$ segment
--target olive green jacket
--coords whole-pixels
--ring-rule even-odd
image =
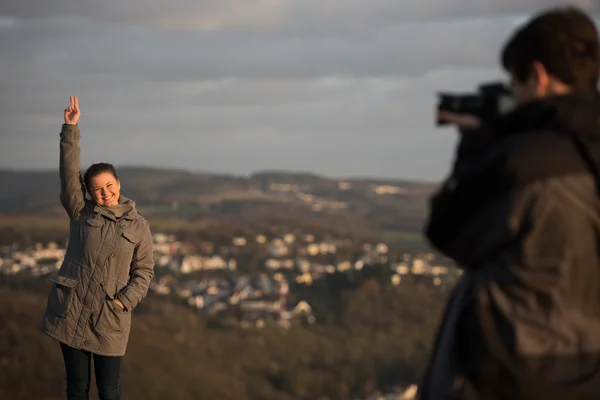
[[[121,196],[118,202],[130,204],[133,209],[119,218],[87,199],[80,171],[80,132],[78,126],[64,124],[60,136],[60,160],[61,202],[70,218],[70,230],[66,254],[57,276],[52,279],[53,286],[49,294],[41,325],[42,332],[71,347],[106,356],[121,356],[125,354],[130,331],[132,311],[146,295],[154,273],[153,244],[148,222],[137,212],[133,201]],[[125,310],[115,304],[115,298],[123,303]]]

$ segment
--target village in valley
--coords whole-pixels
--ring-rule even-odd
[[[241,325],[245,327],[261,327],[271,322],[285,329],[298,322],[311,324],[316,322],[311,304],[304,300],[289,303],[290,287],[311,286],[331,274],[348,274],[378,265],[388,265],[390,270],[390,285],[401,285],[404,278],[411,276],[417,276],[429,280],[432,285],[453,284],[462,272],[432,253],[415,254],[403,253],[400,259],[391,259],[388,246],[384,243],[361,243],[357,251],[347,251],[351,246],[357,246],[348,239],[317,240],[313,234],[307,233],[301,235],[290,233],[269,237],[265,234],[257,234],[247,237],[240,236],[232,237],[230,246],[220,246],[217,252],[214,243],[206,241],[195,244],[179,240],[174,234],[154,233],[155,276],[149,290],[159,295],[177,299],[202,313],[213,316],[235,312]],[[20,248],[16,245],[0,247],[0,273],[5,276],[24,275],[39,277],[57,272],[65,256],[65,249],[51,242],[46,244],[38,243],[34,248]],[[257,261],[262,264],[250,272],[244,265],[246,252],[263,254],[264,258]],[[353,254],[354,259],[341,255]]]

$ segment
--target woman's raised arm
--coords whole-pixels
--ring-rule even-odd
[[[70,106],[64,110],[64,123],[60,135],[60,164],[59,168],[61,188],[60,195],[61,203],[71,219],[75,219],[79,217],[85,205],[85,186],[80,171],[81,167],[80,146],[80,131],[78,125],[80,114],[78,99],[76,96],[70,96]]]

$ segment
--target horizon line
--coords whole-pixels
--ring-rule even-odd
[[[329,175],[312,171],[300,170],[278,169],[264,169],[251,171],[245,174],[229,172],[221,172],[205,170],[194,170],[181,167],[157,166],[129,164],[115,165],[116,170],[130,169],[166,171],[202,175],[241,177],[248,179],[257,175],[273,173],[276,174],[301,175],[306,175],[323,178],[330,180],[349,181],[365,180],[380,181],[401,181],[425,184],[439,184],[442,180],[436,180],[413,178],[391,177],[360,176],[346,176],[342,177]],[[58,171],[58,167],[54,168],[22,168],[6,167],[0,166],[0,172],[33,173],[46,173]]]

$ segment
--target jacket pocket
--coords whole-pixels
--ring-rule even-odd
[[[80,235],[81,239],[85,242],[88,238],[93,237],[99,237],[101,234],[103,225],[104,225],[103,221],[99,218],[86,218],[80,225]]]
[[[128,329],[128,321],[129,315],[110,298],[106,297],[104,301],[95,327],[98,332],[105,333],[117,333],[125,331]]]
[[[140,240],[139,234],[133,229],[127,229],[123,230],[122,235],[128,241],[132,244],[136,245]]]
[[[58,276],[50,280],[55,283],[52,289],[51,288],[48,304],[50,311],[62,318],[66,317],[67,313],[75,295],[75,288],[79,282],[74,279],[62,276]]]
[[[138,233],[131,227],[127,227],[120,233],[119,244],[119,258],[118,260],[120,265],[125,265],[129,267],[134,256],[136,246],[140,241]],[[115,278],[121,279],[124,277],[125,271],[121,268],[113,272]],[[129,269],[127,268],[127,275]]]
[[[85,222],[88,226],[95,227],[100,227],[104,225],[103,220],[99,218],[89,218],[85,220]]]

